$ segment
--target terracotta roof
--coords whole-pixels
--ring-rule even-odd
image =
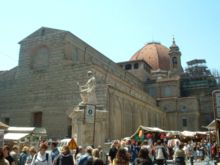
[[[168,48],[159,43],[155,42],[152,42],[147,44],[132,56],[130,60],[132,61],[137,60],[143,60],[151,66],[153,70],[161,69],[164,70],[169,70],[170,68],[170,58],[168,54],[169,50]]]

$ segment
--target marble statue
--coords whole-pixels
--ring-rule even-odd
[[[79,82],[77,84],[79,87],[81,99],[82,101],[78,104],[80,105],[84,105],[89,104],[96,105],[97,101],[96,100],[96,95],[95,90],[96,84],[96,80],[92,72],[93,71],[88,71],[87,74],[89,79],[88,80],[85,85],[80,85]]]

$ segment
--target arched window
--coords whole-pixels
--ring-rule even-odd
[[[177,64],[177,59],[178,58],[174,57],[172,59],[173,64]]]

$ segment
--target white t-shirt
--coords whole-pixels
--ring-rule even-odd
[[[52,165],[52,160],[50,155],[48,153],[48,161],[46,158],[46,154],[45,152],[42,156],[40,152],[38,152],[33,158],[31,165]]]

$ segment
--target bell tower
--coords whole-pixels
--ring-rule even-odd
[[[170,47],[169,53],[170,59],[170,70],[172,73],[179,74],[183,72],[183,69],[181,63],[181,52],[179,51],[179,47],[176,45],[174,37],[173,38],[173,43]]]

